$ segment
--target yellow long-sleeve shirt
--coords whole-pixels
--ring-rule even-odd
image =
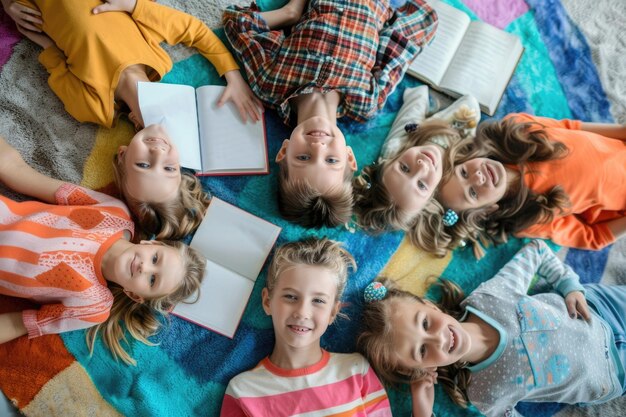
[[[48,84],[64,104],[66,110],[79,121],[96,123],[109,127],[113,125],[115,113],[114,94],[122,71],[131,65],[142,64],[147,66],[149,79],[156,82],[171,69],[173,64],[166,51],[159,44],[164,41],[171,45],[181,43],[195,48],[215,66],[220,75],[239,67],[228,50],[216,35],[202,22],[189,14],[146,0],[138,0],[133,13],[111,12],[94,15],[91,10],[102,2],[96,0],[34,0],[29,6],[41,10],[44,30],[56,45],[45,49],[39,56],[39,60],[50,74]],[[19,3],[28,4],[26,0]]]

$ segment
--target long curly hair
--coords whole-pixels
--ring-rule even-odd
[[[384,172],[408,149],[414,146],[422,146],[427,144],[434,136],[447,142],[448,149],[444,151],[443,163],[444,167],[442,179],[447,178],[451,173],[458,150],[465,147],[467,142],[472,139],[462,139],[458,131],[445,121],[439,120],[430,120],[420,125],[418,129],[410,133],[407,141],[398,154],[391,158],[366,166],[362,171],[361,175],[353,178],[354,198],[354,211],[357,217],[357,224],[368,233],[376,234],[392,230],[404,230],[413,244],[425,250],[438,256],[444,256],[451,237],[440,233],[444,210],[440,203],[433,197],[419,213],[410,213],[402,209],[393,201],[382,180]]]
[[[204,275],[207,260],[196,250],[179,241],[154,241],[154,243],[172,247],[177,249],[183,260],[184,277],[180,285],[171,293],[158,298],[146,300],[142,303],[138,303],[126,295],[122,287],[109,281],[108,285],[114,297],[109,317],[106,321],[89,329],[86,335],[86,339],[89,350],[92,354],[97,335],[101,334],[103,342],[112,353],[115,358],[119,358],[127,364],[136,365],[135,361],[122,345],[122,341],[128,343],[125,333],[125,329],[135,339],[147,345],[155,345],[147,339],[156,333],[162,325],[162,321],[177,304],[186,300],[196,294],[196,301],[199,296],[199,291]]]
[[[418,381],[425,377],[425,371],[418,368],[405,368],[398,364],[393,339],[393,329],[391,325],[391,319],[394,309],[394,303],[400,300],[407,300],[412,302],[425,304],[425,300],[407,291],[401,290],[393,281],[380,276],[376,281],[380,282],[387,288],[387,292],[383,299],[365,304],[362,314],[361,323],[361,330],[357,339],[357,350],[366,357],[380,378],[387,384],[391,386]],[[466,363],[457,363],[437,368],[438,380],[443,388],[458,405],[464,407],[468,405],[467,389],[471,381],[471,373],[465,368]],[[435,283],[441,288],[442,300],[435,305],[443,312],[459,320],[463,317],[464,311],[460,305],[466,295],[453,281],[439,280]]]
[[[474,246],[474,251],[478,258],[484,253],[481,246],[487,246],[492,243],[502,243],[507,241],[507,236],[521,231],[535,224],[549,223],[557,216],[564,215],[571,204],[568,196],[560,186],[556,186],[544,193],[537,193],[528,188],[524,181],[525,174],[531,172],[528,163],[550,161],[565,157],[569,150],[563,143],[549,139],[542,125],[535,123],[519,123],[510,118],[500,121],[490,121],[482,123],[478,128],[477,135],[473,143],[469,143],[457,153],[456,165],[481,157],[491,158],[507,165],[515,166],[519,171],[519,179],[509,186],[504,197],[498,202],[495,210],[486,207],[466,210],[458,213],[459,219],[455,225],[444,230],[451,238],[450,250],[461,241],[471,242]]]
[[[183,238],[195,230],[201,222],[211,197],[204,191],[198,178],[188,172],[182,172],[180,185],[177,198],[168,201],[156,203],[150,203],[136,199],[130,195],[125,185],[125,178],[126,174],[122,158],[115,154],[113,164],[116,184],[123,199],[129,208],[138,227],[137,239],[148,238],[153,236],[157,239],[166,239],[177,240]]]

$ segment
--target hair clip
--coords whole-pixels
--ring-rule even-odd
[[[415,131],[419,128],[419,124],[417,123],[406,123],[404,127],[406,133],[410,133]]]
[[[373,282],[368,284],[364,291],[364,299],[366,303],[370,303],[375,301],[379,301],[383,299],[387,293],[387,289],[382,283],[378,282]]]
[[[450,227],[456,224],[458,220],[458,215],[455,211],[451,209],[447,209],[442,218],[444,226],[449,227]]]

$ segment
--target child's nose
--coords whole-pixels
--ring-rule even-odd
[[[304,303],[299,303],[293,313],[294,318],[302,319],[306,319],[309,318],[309,313],[307,305]]]
[[[474,176],[475,184],[478,185],[482,185],[484,184],[486,180],[485,176],[480,169],[477,169]]]

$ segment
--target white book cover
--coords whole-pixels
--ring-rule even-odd
[[[138,87],[139,103],[145,125],[158,124],[164,125],[178,149],[182,166],[199,171],[199,175],[230,175],[263,174],[269,173],[269,166],[264,117],[256,123],[249,120],[244,123],[235,105],[229,102],[218,108],[217,102],[226,87],[211,85],[194,88],[186,85],[146,82],[139,82]]]
[[[256,280],[282,228],[213,196],[202,222],[192,240],[190,246],[200,251],[207,259],[207,266],[198,301],[192,304],[179,303],[172,312],[180,317],[229,337],[233,337],[243,314]]]

